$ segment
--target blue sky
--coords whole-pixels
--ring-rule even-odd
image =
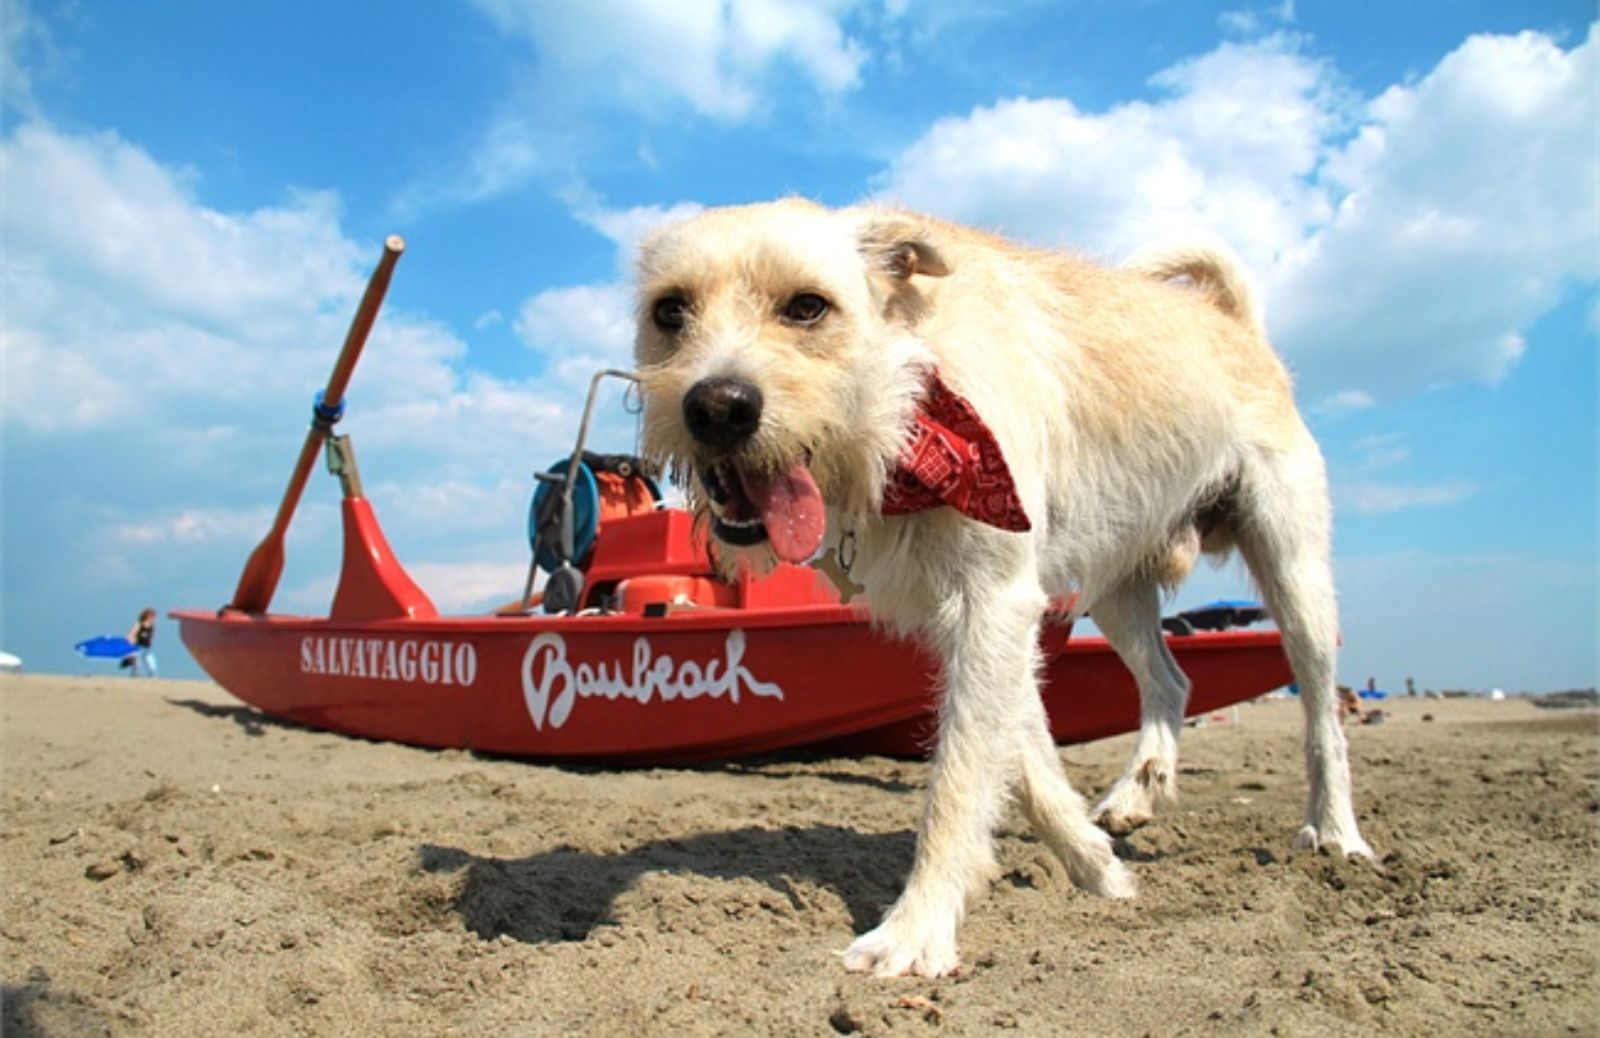
[[[0,0],[3,243],[0,645],[37,671],[85,671],[70,645],[94,633],[124,631],[141,607],[220,606],[266,527],[362,285],[387,232],[410,243],[352,389],[348,419],[368,489],[398,554],[445,611],[473,611],[517,593],[527,564],[523,525],[531,475],[569,448],[588,372],[629,358],[628,251],[643,230],[695,208],[800,193],[834,205],[879,198],[1113,261],[1142,244],[1206,226],[1231,241],[1257,275],[1274,338],[1296,373],[1300,401],[1330,460],[1345,639],[1343,680],[1393,686],[1549,689],[1596,683],[1596,280],[1600,270],[1596,37],[1592,2],[1226,5],[1157,0],[997,4],[884,0],[590,0],[398,0],[387,4],[49,3]],[[338,567],[337,486],[319,474],[296,517],[275,610],[324,612]],[[1249,589],[1235,568],[1201,574],[1175,605]],[[157,639],[164,674],[199,676],[166,622]],[[616,406],[601,435],[626,449],[633,427]]]

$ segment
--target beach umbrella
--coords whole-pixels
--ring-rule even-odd
[[[125,637],[102,635],[79,642],[75,646],[76,652],[87,658],[122,659],[137,652],[139,648]]]

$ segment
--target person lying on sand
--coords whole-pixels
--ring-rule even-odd
[[[1362,710],[1359,695],[1355,690],[1347,686],[1339,685],[1338,690],[1341,722],[1347,722],[1352,716],[1361,724],[1373,724],[1382,723],[1386,716],[1382,710],[1378,709],[1367,711]]]

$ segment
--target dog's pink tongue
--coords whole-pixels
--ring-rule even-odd
[[[786,471],[768,474],[743,474],[742,481],[747,495],[760,513],[772,549],[781,560],[793,564],[805,562],[815,555],[822,542],[825,530],[825,510],[819,490],[805,465],[799,461]]]

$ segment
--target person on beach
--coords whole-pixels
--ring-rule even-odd
[[[1359,724],[1375,724],[1380,723],[1387,717],[1382,709],[1362,710],[1359,692],[1347,686],[1337,685],[1341,723],[1346,722],[1353,717]],[[1369,678],[1368,689],[1375,689],[1375,682]]]
[[[128,641],[134,644],[136,648],[135,652],[124,658],[119,666],[131,669],[133,678],[143,676],[154,678],[156,674],[156,662],[153,652],[153,640],[155,631],[156,609],[146,607],[140,614],[128,633]]]
[[[1338,690],[1341,722],[1346,722],[1353,718],[1359,723],[1370,723],[1370,718],[1373,712],[1364,711],[1361,706],[1359,693],[1349,686],[1339,685]],[[1373,681],[1369,679],[1369,688],[1373,686]]]

